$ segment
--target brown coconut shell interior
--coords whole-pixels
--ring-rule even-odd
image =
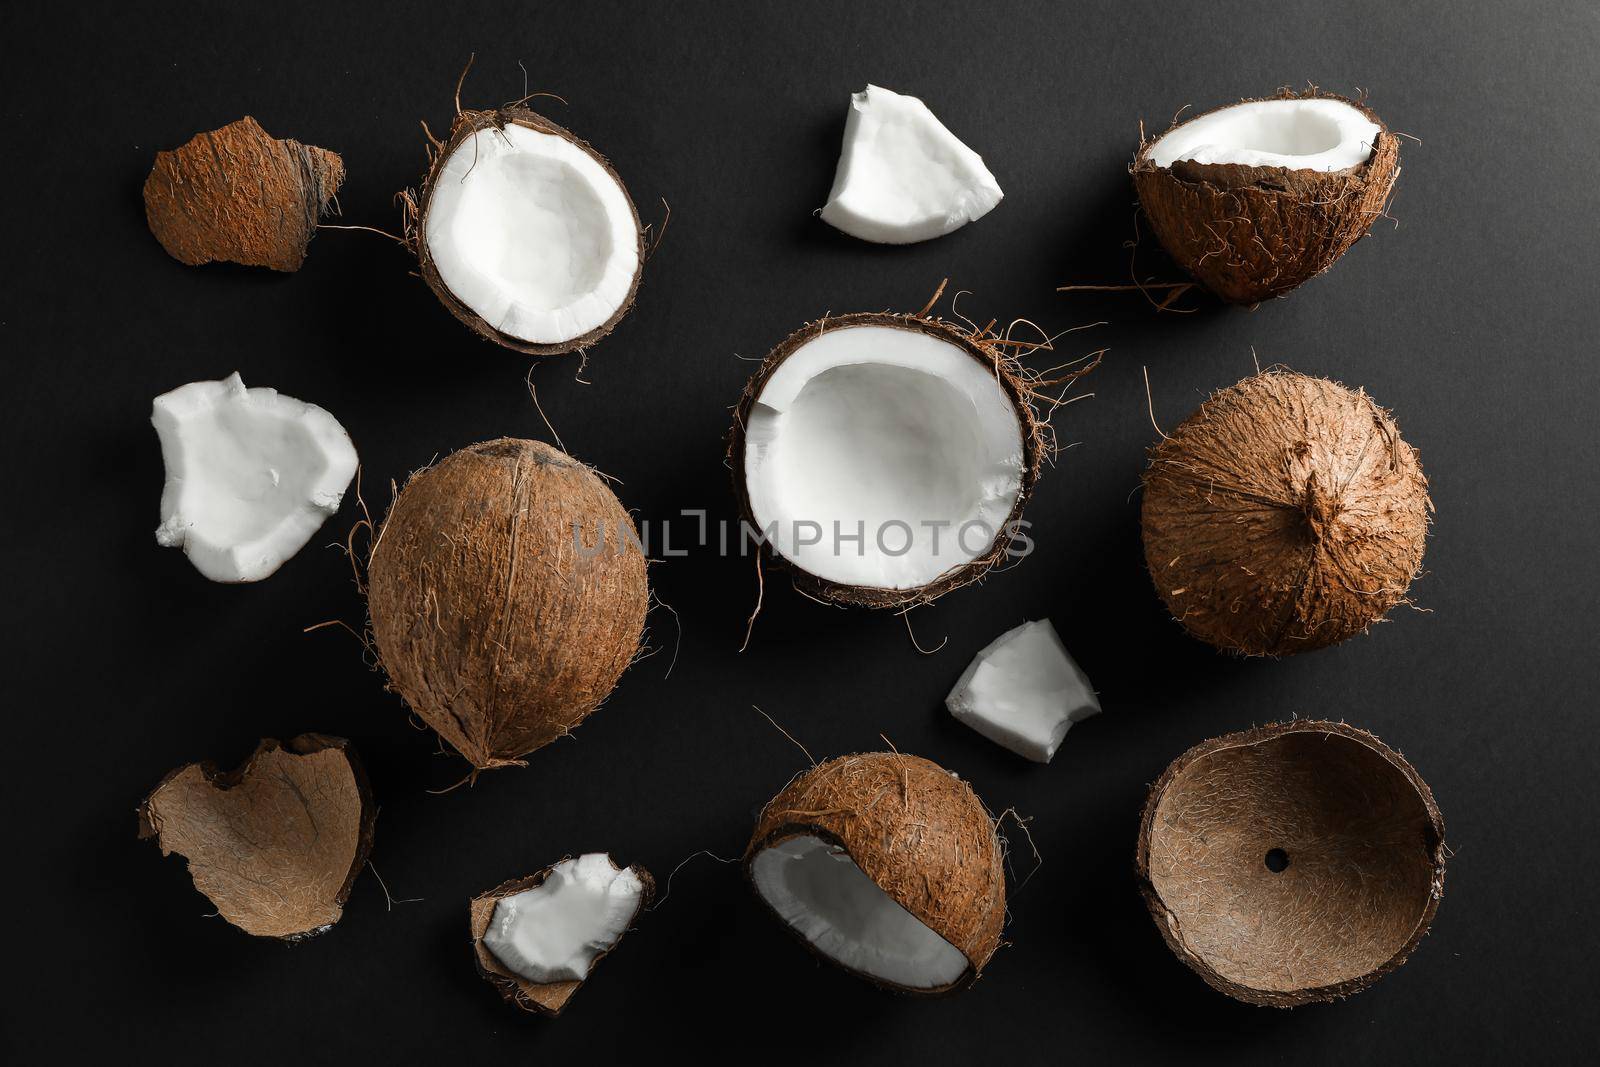
[[[1206,741],[1175,760],[1150,791],[1141,822],[1136,861],[1142,892],[1161,934],[1175,953],[1216,989],[1249,1003],[1282,1007],[1340,998],[1360,990],[1401,965],[1427,930],[1442,894],[1445,858],[1443,821],[1430,789],[1405,759],[1364,731],[1340,723],[1307,721],[1272,725]]]
[[[138,808],[140,838],[155,838],[163,854],[185,856],[196,888],[208,898],[227,921],[253,935],[295,940],[321,933],[339,919],[353,883],[371,850],[377,811],[363,770],[347,740],[307,733],[285,744],[264,739],[244,765],[224,773],[209,763],[188,764],[169,773]]]

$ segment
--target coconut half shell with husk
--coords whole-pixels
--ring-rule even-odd
[[[1446,852],[1442,815],[1427,784],[1402,756],[1365,731],[1337,722],[1299,721],[1261,727],[1205,741],[1174,760],[1151,789],[1141,819],[1136,862],[1141,891],[1161,934],[1174,953],[1215,989],[1248,1003],[1285,1008],[1350,996],[1400,967],[1430,927],[1442,895]]]
[[[1176,263],[1225,302],[1249,304],[1284,294],[1326,270],[1383,215],[1399,173],[1399,140],[1365,103],[1311,90],[1284,90],[1274,97],[1243,101],[1178,122],[1155,139],[1142,139],[1131,170],[1139,201],[1160,242]]]
[[[285,744],[264,739],[243,766],[225,773],[209,762],[185,765],[168,774],[138,808],[140,838],[154,838],[165,856],[176,853],[186,857],[194,884],[228,922],[253,935],[298,941],[324,932],[341,918],[343,906],[372,846],[377,811],[363,769],[346,739],[306,733]]]
[[[976,980],[998,947],[1005,916],[1005,884],[1001,846],[989,813],[969,786],[952,773],[923,758],[888,752],[845,756],[826,761],[801,774],[763,808],[743,861],[748,879],[768,909],[819,956],[881,987],[900,993],[935,995],[959,991]]]
[[[1406,599],[1409,586],[1420,570],[1432,506],[1416,452],[1401,437],[1392,417],[1364,393],[1319,378],[1274,368],[1218,392],[1153,448],[1145,475],[1142,523],[1146,563],[1158,592],[1172,615],[1193,635],[1225,651],[1251,655],[1282,655],[1328,646],[1365,631]]]
[[[177,150],[159,152],[142,190],[149,228],[170,255],[189,266],[224,261],[288,272],[299,270],[320,218],[327,210],[346,174],[339,154],[290,139],[274,139],[249,115],[217,130],[199,134]]]

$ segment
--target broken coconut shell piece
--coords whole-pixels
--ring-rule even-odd
[[[195,886],[228,922],[253,935],[296,941],[323,933],[339,920],[353,883],[371,849],[377,812],[363,769],[346,739],[306,733],[285,744],[264,739],[245,765],[224,774],[209,763],[188,764],[168,774],[138,808],[140,839],[155,838],[164,856],[176,853],[186,857]]]
[[[435,144],[418,201],[407,196],[407,230],[424,280],[448,311],[480,336],[506,348],[532,355],[555,355],[589,347],[611,331],[632,306],[647,253],[637,211],[619,176],[603,156],[565,129],[529,109],[514,106],[485,111],[458,111],[446,143]]]
[[[320,216],[326,212],[345,176],[339,154],[290,139],[274,139],[249,115],[217,130],[199,134],[177,150],[160,151],[142,190],[149,228],[170,255],[189,266],[224,261],[288,272],[299,270]]]
[[[955,992],[974,982],[997,949],[1005,915],[1005,887],[1001,846],[990,816],[971,788],[954,774],[925,759],[893,752],[840,756],[802,773],[763,809],[744,858],[746,874],[765,906],[817,955],[884,988],[901,993],[931,995]]]
[[[1432,506],[1416,453],[1401,437],[1392,417],[1365,394],[1324,379],[1271,369],[1218,392],[1152,449],[1144,481],[1142,524],[1146,563],[1158,592],[1172,615],[1193,635],[1225,651],[1253,655],[1282,655],[1329,646],[1368,629],[1401,602],[1420,569]]]
[[[640,867],[619,868],[606,853],[592,853],[563,860],[529,877],[511,880],[471,900],[469,918],[477,970],[510,1003],[529,1012],[557,1016],[602,958],[614,948],[653,896],[653,879]]]
[[[1428,786],[1405,759],[1370,734],[1342,723],[1303,721],[1264,726],[1203,742],[1173,761],[1150,791],[1141,820],[1136,862],[1141,891],[1162,936],[1175,954],[1214,988],[1244,1002],[1285,1008],[1350,996],[1401,966],[1429,928],[1442,895],[1446,852],[1442,817]]]
[[[1155,139],[1142,141],[1131,170],[1139,201],[1160,242],[1175,262],[1222,300],[1246,305],[1284,294],[1326,270],[1383,215],[1399,171],[1399,141],[1366,104],[1311,90],[1233,104],[1180,122]]]

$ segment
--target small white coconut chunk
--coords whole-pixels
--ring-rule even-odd
[[[346,431],[327,410],[261,387],[247,389],[237,373],[224,380],[192,382],[155,398],[151,419],[160,439],[166,474],[156,538],[163,547],[181,547],[198,571],[213,581],[235,583],[261,580],[300,550],[338,507],[357,467],[357,454]]]
[[[834,184],[820,218],[843,232],[867,241],[892,244],[913,243],[944,235],[990,212],[1004,195],[980,156],[951,133],[920,99],[870,85],[862,92],[853,94]]]
[[[1101,707],[1086,675],[1068,654],[1050,620],[1028,621],[1000,636],[976,656],[945,701],[954,717],[1003,747],[1036,762],[1049,763],[1072,724],[1101,712]]]
[[[1170,131],[1153,144],[1148,157],[1159,168],[1181,160],[1204,164],[1226,164],[1333,172],[1356,166],[1370,159],[1380,128],[1358,109],[1340,100],[1316,98],[1251,101],[1212,111]]]
[[[644,884],[632,868],[618,869],[606,853],[591,853],[556,864],[540,886],[498,900],[483,940],[484,946],[508,969],[535,983],[585,980],[596,957],[615,945],[639,911]]]
[[[896,903],[860,869],[844,850],[816,836],[803,835],[785,839],[764,849],[755,859],[751,873],[757,890],[778,915],[823,954],[856,971],[898,986],[914,989],[935,989],[955,983],[968,969],[968,961],[960,951]]]
[[[442,282],[461,302],[501,333],[535,344],[560,344],[580,337],[608,322],[627,300],[640,262],[636,215],[622,186],[597,160],[566,138],[510,123],[503,128],[480,130],[457,145],[438,173],[429,198],[425,228],[426,246]]]

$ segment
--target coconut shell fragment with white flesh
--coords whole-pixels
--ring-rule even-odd
[[[224,774],[209,763],[188,764],[168,774],[138,808],[140,839],[155,838],[163,855],[184,855],[196,889],[206,896],[225,920],[252,935],[297,940],[323,933],[339,920],[350,890],[371,849],[377,811],[363,770],[347,740],[307,733],[286,743],[264,739],[245,765]]]
[[[309,243],[346,174],[339,154],[290,139],[274,139],[249,115],[217,130],[199,134],[175,151],[160,151],[142,190],[149,228],[170,255],[189,266],[224,261],[288,272],[299,270]]]
[[[833,317],[802,327],[777,346],[749,381],[737,409],[729,447],[735,485],[752,538],[759,532],[768,555],[786,564],[797,587],[811,596],[838,604],[894,608],[923,603],[976,580],[1003,558],[1049,448],[1017,365],[987,337],[940,320],[913,315],[866,313]]]
[[[437,146],[407,229],[425,281],[450,313],[485,339],[529,355],[554,355],[589,347],[610,332],[632,306],[643,269],[645,246],[637,211],[622,182],[604,156],[560,126],[522,106],[457,113],[447,142]]]
[[[1139,201],[1160,242],[1175,262],[1225,302],[1249,304],[1284,294],[1326,270],[1382,216],[1399,173],[1399,140],[1364,103],[1310,91],[1232,104],[1180,122],[1159,137],[1142,142],[1131,170]]]
[[[1035,762],[1048,764],[1073,725],[1101,712],[1100,702],[1086,675],[1068,653],[1051,622],[1045,619],[1027,622],[1001,635],[976,655],[946,699],[946,706],[954,717],[993,742]]]
[[[156,539],[163,547],[181,547],[195,568],[208,579],[227,583],[255,582],[270,575],[300,550],[338,508],[358,466],[357,454],[346,431],[327,410],[262,387],[246,388],[237,372],[225,380],[190,383],[155,398],[151,418],[160,439],[166,474]]]
[[[1327,380],[1275,368],[1218,392],[1152,449],[1144,481],[1142,524],[1146,564],[1166,608],[1191,634],[1225,651],[1249,655],[1284,655],[1328,646],[1363,632],[1402,602],[1421,565],[1432,506],[1416,452],[1402,439],[1392,417],[1365,394]]]
[[[763,809],[744,858],[746,874],[766,907],[818,955],[865,979],[896,992],[930,995],[954,992],[974,982],[997,949],[1006,911],[1002,850],[990,816],[971,788],[954,774],[923,758],[895,753],[874,753],[840,757],[817,765],[796,778]]]
[[[407,480],[378,533],[368,562],[367,591],[372,637],[393,690],[477,770],[522,764],[521,757],[569,733],[607,697],[639,649],[648,598],[646,564],[631,517],[597,473],[554,447],[533,441],[505,438],[464,448]]]
[[[1349,997],[1402,965],[1429,929],[1443,892],[1446,854],[1443,819],[1431,791],[1409,762],[1369,733],[1337,722],[1299,721],[1261,727],[1205,741],[1174,760],[1151,789],[1143,811],[1135,861],[1140,887],[1155,923],[1172,951],[1216,990],[1248,1003],[1285,1008]]]
[[[553,1016],[558,1015],[594,968],[616,945],[652,898],[655,884],[647,871],[637,866],[621,868],[605,853],[592,853],[565,859],[529,877],[511,880],[471,900],[469,919],[477,970],[507,1001],[526,1011]]]

